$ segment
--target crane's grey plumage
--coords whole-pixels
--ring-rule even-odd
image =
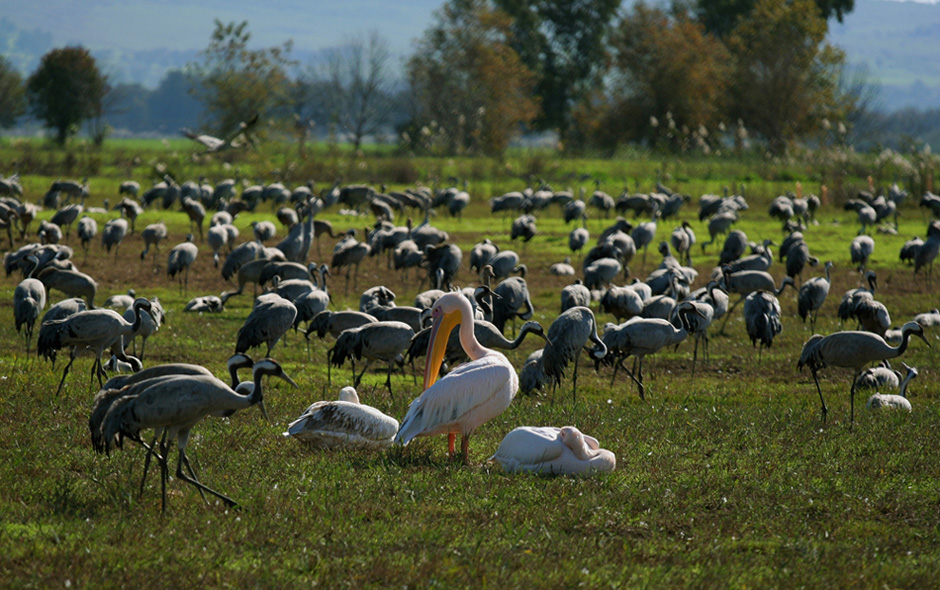
[[[128,232],[128,223],[126,219],[119,218],[110,220],[106,223],[102,232],[102,244],[108,253],[114,248],[116,257],[121,243]]]
[[[858,376],[868,364],[902,356],[906,350],[911,336],[916,335],[929,345],[923,334],[923,328],[915,322],[908,322],[901,328],[901,343],[896,347],[892,347],[880,336],[869,332],[843,331],[824,336],[815,334],[804,344],[797,367],[799,371],[804,366],[808,366],[812,373],[822,406],[822,413],[825,421],[828,411],[820,389],[817,375],[818,371],[828,366],[844,367],[853,369],[852,386],[850,393],[852,412],[852,420],[854,424],[854,398]]]
[[[188,463],[185,452],[192,428],[208,415],[229,415],[239,410],[261,403],[264,396],[262,379],[265,375],[279,377],[298,387],[276,362],[270,359],[264,359],[254,364],[253,373],[254,387],[249,395],[239,394],[226,384],[214,377],[202,375],[179,375],[152,379],[136,384],[132,395],[121,395],[112,401],[96,432],[91,424],[95,451],[109,453],[112,447],[120,448],[125,438],[143,443],[140,434],[142,430],[152,429],[165,432],[161,449],[163,509],[165,509],[165,488],[168,471],[166,443],[176,440],[179,456],[176,477],[194,486],[199,490],[213,494],[230,507],[237,505],[232,499],[200,483],[192,471],[190,476],[183,471],[183,465]]]
[[[850,245],[851,262],[858,265],[858,269],[861,273],[866,269],[869,259],[875,247],[875,242],[870,236],[862,235],[853,239]]]
[[[589,290],[580,279],[577,279],[574,284],[564,287],[561,292],[561,307],[560,312],[563,312],[573,307],[578,306],[588,307],[591,300],[591,295]]]
[[[168,254],[167,271],[168,275],[172,280],[178,273],[179,277],[180,292],[183,293],[185,284],[185,292],[188,293],[188,278],[191,266],[196,260],[198,253],[198,247],[192,242],[193,238],[192,234],[187,234],[186,241],[173,247]]]
[[[916,275],[918,271],[926,266],[925,272],[929,284],[932,274],[932,269],[933,263],[940,251],[940,222],[934,220],[929,224],[927,232],[927,238],[922,245],[918,248],[914,257],[914,274]]]
[[[511,319],[515,322],[516,316],[524,321],[531,319],[534,311],[526,281],[520,277],[508,277],[499,283],[493,291],[496,296],[493,306],[493,324],[498,328],[500,332],[504,332],[506,322]]]
[[[134,356],[138,358],[143,362],[146,343],[150,336],[157,332],[165,320],[165,311],[157,297],[153,297],[150,301],[151,307],[147,313],[141,314],[141,319],[139,327],[128,335],[124,337],[124,345],[125,351],[132,343],[134,347]],[[123,314],[124,319],[130,322],[134,322],[135,318],[133,308],[129,307]],[[139,336],[141,343],[140,354],[137,355],[136,340]]]
[[[134,314],[134,321],[130,322],[113,310],[93,309],[76,313],[63,319],[45,322],[40,329],[37,347],[37,354],[54,361],[58,351],[67,347],[71,349],[69,362],[65,367],[57,392],[58,396],[69,370],[76,357],[86,349],[94,353],[96,358],[93,369],[99,380],[99,386],[103,385],[101,357],[104,350],[110,348],[112,353],[125,363],[129,360],[122,349],[123,338],[137,330],[142,320],[142,314],[150,309],[150,302],[144,298],[138,298],[132,307]]]
[[[595,344],[590,351],[591,358],[599,362],[607,353],[607,347],[597,334],[596,321],[593,313],[588,307],[578,306],[569,309],[559,315],[552,323],[549,329],[541,361],[546,375],[550,378],[554,389],[563,380],[567,365],[574,359],[574,367],[572,379],[572,399],[576,401],[577,373],[581,350],[591,341]]]
[[[310,323],[305,334],[308,339],[311,334],[315,333],[318,338],[324,338],[329,332],[335,339],[343,332],[349,329],[359,327],[365,324],[378,321],[375,317],[363,312],[357,311],[341,311],[337,312],[326,310],[316,315]]]
[[[166,238],[168,233],[166,226],[162,221],[157,223],[148,225],[142,230],[141,235],[145,246],[140,255],[141,260],[144,260],[152,247],[154,250],[154,262],[156,262],[156,253],[159,252],[159,243]]]
[[[493,274],[493,278],[498,281],[510,276],[510,275],[519,271],[524,278],[526,270],[526,266],[519,263],[520,259],[518,254],[511,250],[503,250],[493,255],[486,266],[492,267]]]
[[[91,240],[93,240],[97,234],[98,230],[97,222],[92,218],[85,215],[78,220],[77,233],[84,251],[87,259],[87,255]]]
[[[203,223],[206,213],[204,206],[199,201],[185,196],[181,201],[181,209],[190,217],[190,231],[195,226],[198,231],[200,240],[203,240]]]
[[[270,352],[279,340],[292,326],[298,312],[292,302],[274,293],[267,293],[256,298],[254,307],[238,332],[235,353],[243,353],[254,347],[266,344],[267,348],[266,356],[270,356]]]
[[[25,325],[26,354],[28,355],[35,324],[46,304],[46,288],[40,280],[28,277],[22,280],[17,286],[14,291],[13,306],[15,325],[18,334]]]
[[[394,363],[401,367],[405,364],[403,355],[415,334],[411,326],[402,322],[394,321],[378,321],[344,331],[338,338],[328,355],[330,366],[341,367],[347,358],[352,360],[354,387],[358,386],[364,374],[371,364],[377,360],[388,364],[386,386],[392,396],[391,375]],[[354,360],[366,359],[366,363],[361,372],[356,377]]]
[[[747,248],[748,243],[748,239],[746,235],[743,231],[735,229],[729,232],[726,236],[722,251],[719,256],[719,265],[724,265],[729,263],[742,257]]]
[[[364,242],[359,242],[352,238],[351,240],[337,250],[335,250],[329,268],[336,269],[346,268],[345,294],[348,294],[350,272],[355,269],[353,280],[354,289],[358,289],[358,272],[360,263],[367,257],[371,249],[368,243]]]
[[[763,347],[770,347],[775,337],[782,331],[783,327],[781,320],[781,308],[779,302],[773,293],[762,290],[758,290],[749,294],[746,298],[744,304],[744,315],[746,330],[752,345],[758,346],[760,359]]]
[[[97,292],[97,283],[88,275],[79,271],[71,270],[65,270],[53,267],[46,267],[35,276],[44,284],[47,294],[54,289],[62,292],[71,297],[80,297],[85,299],[89,309],[94,309],[94,299]]]
[[[810,328],[814,333],[819,310],[824,303],[828,295],[831,285],[831,270],[833,266],[832,261],[827,261],[825,265],[825,277],[815,277],[808,280],[802,284],[798,292],[798,312],[804,323],[808,315],[810,318]]]

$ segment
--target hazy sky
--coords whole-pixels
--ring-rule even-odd
[[[37,2],[24,2],[20,0],[0,0],[0,13],[24,30],[39,29],[51,32],[55,46],[78,43],[93,50],[106,49],[143,49],[171,47],[175,49],[202,49],[206,47],[216,19],[226,22],[248,20],[254,46],[263,47],[278,45],[291,38],[298,49],[315,49],[343,45],[351,36],[377,29],[389,40],[393,52],[402,53],[409,51],[412,40],[420,35],[430,22],[433,13],[444,0],[342,0],[338,1],[310,0],[107,0],[41,0]]]

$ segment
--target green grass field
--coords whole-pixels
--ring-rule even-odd
[[[761,358],[746,339],[740,305],[722,335],[713,329],[710,360],[691,377],[691,341],[646,361],[648,398],[641,402],[630,380],[582,362],[576,402],[568,379],[556,393],[516,398],[505,414],[483,426],[472,439],[470,467],[448,459],[444,436],[381,452],[311,452],[280,433],[313,400],[332,399],[351,378],[348,367],[333,371],[329,386],[324,356],[332,341],[311,339],[311,361],[301,334],[290,333],[273,352],[301,389],[273,380],[265,396],[271,424],[252,408],[226,419],[208,418],[194,429],[188,450],[203,482],[240,502],[238,510],[203,501],[192,487],[173,478],[168,484],[168,510],[161,514],[159,476],[152,470],[138,497],[144,451],[132,443],[106,457],[93,453],[86,424],[96,386],[89,383],[90,357],[77,360],[60,397],[54,394],[63,367],[27,355],[13,325],[12,295],[20,276],[15,273],[0,284],[0,574],[6,587],[145,587],[560,588],[583,587],[931,588],[940,584],[940,472],[940,407],[937,332],[927,333],[932,349],[915,339],[904,359],[921,370],[910,389],[914,413],[868,413],[859,394],[854,427],[849,426],[848,371],[830,368],[819,374],[830,412],[824,424],[810,373],[795,371],[801,345],[811,334],[796,314],[795,290],[781,294],[785,329]],[[450,176],[471,177],[472,203],[462,223],[443,214],[434,219],[466,253],[457,282],[474,285],[466,254],[483,236],[519,253],[530,268],[528,279],[538,320],[547,328],[557,313],[564,278],[548,276],[547,267],[567,255],[567,228],[555,207],[539,214],[539,235],[527,244],[509,242],[510,217],[490,216],[486,200],[501,191],[522,189],[528,173],[559,186],[594,188],[579,173],[604,178],[603,188],[616,197],[626,182],[650,190],[658,172],[693,198],[676,220],[660,221],[657,239],[665,239],[682,218],[691,221],[701,243],[708,233],[696,217],[699,195],[746,182],[750,205],[738,226],[752,239],[784,237],[766,213],[770,199],[802,180],[807,192],[828,181],[813,164],[690,159],[560,160],[541,153],[512,154],[507,161],[410,159],[323,151],[312,162],[294,163],[291,185],[312,177],[327,187],[335,176],[398,186]],[[221,377],[238,329],[251,308],[251,295],[236,296],[219,315],[188,315],[181,311],[189,297],[228,290],[203,243],[185,296],[163,271],[166,252],[189,231],[183,212],[147,210],[136,226],[163,220],[171,227],[156,264],[140,261],[141,238],[131,234],[114,258],[94,244],[87,259],[72,236],[76,264],[99,281],[98,303],[133,286],[141,296],[158,297],[168,312],[167,323],[148,343],[146,365],[175,361],[202,363]],[[232,162],[192,163],[186,143],[117,144],[103,152],[74,150],[71,156],[34,144],[0,144],[0,172],[10,174],[18,161],[29,200],[39,200],[54,178],[90,176],[93,204],[116,203],[118,182],[132,177],[148,186],[153,162],[160,160],[184,177],[218,179],[238,168],[246,178],[269,180],[290,167],[292,152],[227,156]],[[616,471],[590,479],[508,475],[484,461],[514,426],[575,425],[617,455]],[[912,196],[904,206],[899,235],[875,234],[874,270],[879,274],[878,299],[886,304],[896,325],[939,304],[935,289],[897,262],[901,243],[924,232],[928,221]],[[818,214],[820,224],[804,231],[812,254],[835,263],[832,288],[816,330],[824,334],[840,329],[835,313],[841,294],[861,280],[849,261],[848,243],[858,230],[854,214],[832,203]],[[420,389],[410,373],[393,375],[394,399],[384,389],[384,370],[377,367],[358,388],[362,400],[400,419]],[[403,278],[369,258],[360,270],[359,289],[385,283],[405,306],[426,286]],[[330,282],[334,309],[357,308],[358,291],[344,295],[342,274]],[[695,250],[700,287],[717,260],[721,239],[704,254]],[[321,214],[340,230],[368,225],[371,219],[343,217],[334,210]],[[629,265],[634,276],[644,277],[660,263],[655,251]],[[236,219],[245,240],[253,219],[274,219],[269,207]],[[507,356],[518,367],[539,344],[535,338]],[[844,177],[846,191],[864,187],[861,169]],[[313,260],[326,262],[332,245],[326,240],[310,252]],[[595,215],[588,223],[593,237],[614,220]]]

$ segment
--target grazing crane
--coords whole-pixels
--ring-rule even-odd
[[[508,277],[499,283],[493,291],[495,298],[493,305],[493,318],[492,322],[500,332],[504,332],[506,322],[511,319],[514,325],[517,317],[525,321],[531,319],[534,310],[525,279],[520,277]]]
[[[650,221],[641,223],[636,226],[631,233],[636,249],[643,249],[643,266],[645,269],[645,259],[648,246],[655,238],[657,228],[657,224],[656,220],[659,214],[658,208],[654,207],[652,217]]]
[[[515,219],[512,224],[511,229],[511,234],[510,239],[513,240],[517,238],[521,238],[523,242],[528,242],[537,234],[536,221],[534,216],[530,214],[525,214]]]
[[[341,389],[338,401],[319,401],[312,404],[297,419],[290,423],[284,436],[290,436],[312,448],[383,448],[391,445],[399,427],[398,421],[373,407],[361,404],[355,388],[347,386]]]
[[[839,331],[824,337],[816,333],[803,346],[797,368],[801,371],[804,365],[810,368],[821,401],[823,419],[826,420],[828,410],[822,395],[817,376],[818,371],[828,366],[842,367],[853,369],[852,384],[850,394],[852,413],[852,423],[854,423],[854,398],[858,376],[869,363],[887,360],[901,356],[906,350],[911,336],[916,335],[930,346],[923,334],[923,327],[915,322],[908,322],[901,327],[901,343],[896,347],[889,346],[881,336],[869,332],[851,331]]]
[[[575,274],[575,270],[571,263],[571,257],[565,257],[564,262],[552,264],[549,270],[549,274],[556,276],[572,276]]]
[[[833,266],[832,261],[827,261],[825,265],[825,277],[815,277],[804,282],[798,292],[798,313],[805,324],[806,317],[810,315],[810,329],[814,333],[819,310],[824,303],[828,295],[831,285],[831,270]]]
[[[201,241],[203,238],[203,231],[202,226],[206,214],[205,209],[200,202],[188,197],[184,197],[181,201],[181,210],[188,214],[190,221],[190,231],[195,226],[198,231]]]
[[[853,239],[850,245],[850,254],[852,264],[858,264],[857,268],[859,272],[865,271],[869,259],[874,250],[875,244],[873,239],[870,236],[864,235]]]
[[[274,238],[276,234],[276,228],[272,222],[268,221],[252,221],[251,225],[255,238],[259,243],[263,243]]]
[[[145,246],[140,255],[141,260],[144,261],[152,246],[154,249],[154,264],[156,264],[156,254],[159,249],[159,243],[167,237],[167,226],[162,222],[148,225],[142,230],[141,235]]]
[[[119,218],[110,220],[106,223],[102,232],[102,245],[109,254],[113,246],[115,251],[115,258],[117,258],[119,247],[128,232],[128,223],[126,219]]]
[[[569,248],[573,253],[577,253],[581,252],[590,239],[590,234],[586,226],[587,215],[581,215],[583,227],[576,227],[570,232],[568,242]]]
[[[207,244],[213,253],[213,263],[215,268],[219,268],[220,252],[228,243],[228,233],[226,225],[215,225],[209,227],[206,237]]]
[[[586,347],[589,340],[595,344],[590,351],[590,357],[596,361],[601,360],[607,353],[607,347],[597,334],[595,316],[588,307],[577,306],[564,311],[551,324],[541,360],[544,372],[552,380],[554,398],[554,388],[562,382],[567,365],[574,359],[574,368],[572,382],[572,397],[576,402],[576,389],[578,364],[582,349]]]
[[[767,291],[778,297],[788,285],[796,287],[792,277],[784,277],[778,289],[771,274],[764,271],[748,271],[730,272],[728,265],[721,268],[723,286],[728,293],[735,293],[741,296],[731,307],[726,314],[721,329],[722,333],[733,309],[751,293],[758,290]]]
[[[395,439],[395,443],[405,445],[418,436],[448,435],[448,448],[451,456],[455,455],[456,434],[462,434],[461,446],[464,464],[469,464],[469,439],[479,426],[502,413],[509,406],[519,387],[518,377],[514,368],[503,354],[483,347],[474,336],[471,304],[459,293],[447,293],[437,301],[431,311],[433,323],[426,364],[423,393],[411,403]],[[461,345],[472,361],[460,365],[438,381],[446,344],[452,330],[459,323]]]
[[[719,266],[726,265],[742,257],[748,245],[748,238],[744,232],[736,229],[729,232],[726,237],[722,251],[719,256]]]
[[[21,333],[21,328],[25,325],[26,354],[28,355],[35,324],[46,304],[46,289],[42,282],[37,279],[31,278],[31,274],[20,282],[15,289],[13,303],[15,324],[17,333]],[[33,255],[27,259],[34,262],[34,267],[39,263]]]
[[[670,240],[673,247],[686,266],[692,266],[691,252],[692,247],[696,242],[696,237],[694,231],[688,221],[683,221],[681,225],[673,230]]]
[[[693,360],[691,374],[694,379],[695,370],[697,359],[697,353],[700,343],[703,350],[703,357],[706,363],[709,358],[709,344],[708,329],[715,318],[716,312],[712,304],[708,302],[699,300],[688,299],[686,300],[694,306],[697,313],[686,315],[688,323],[687,329],[690,335],[694,337]],[[674,310],[670,321],[677,327],[682,327],[677,311]],[[747,308],[747,302],[744,307]]]
[[[583,283],[581,279],[577,279],[574,284],[564,287],[561,292],[561,312],[576,306],[581,306],[588,307],[591,300],[591,295],[589,290]]]
[[[259,346],[263,343],[267,345],[267,351],[265,356],[270,356],[271,351],[281,337],[291,328],[297,315],[297,310],[293,303],[274,293],[267,293],[256,298],[254,307],[237,333],[235,353],[245,353],[251,348]]]
[[[482,271],[483,267],[490,263],[490,261],[499,251],[499,247],[487,238],[473,247],[470,253],[470,271],[478,274]]]
[[[524,472],[557,475],[580,475],[589,476],[597,473],[614,471],[616,464],[616,457],[611,451],[600,448],[597,440],[582,433],[572,425],[560,428],[552,427],[517,427],[505,436],[500,444],[496,453],[486,461],[491,462],[498,462],[506,473]]]
[[[936,221],[932,221],[928,227],[927,238],[919,248],[914,256],[914,275],[922,268],[927,267],[925,272],[926,273],[928,285],[932,276],[932,267],[935,259],[940,251],[940,222]]]
[[[902,363],[907,372],[903,380],[900,384],[898,394],[886,394],[876,393],[870,396],[866,405],[867,409],[871,410],[875,410],[883,408],[888,409],[902,409],[911,412],[912,408],[910,402],[907,397],[907,388],[912,380],[917,377],[918,373],[917,369]]]
[[[49,266],[40,271],[36,276],[44,285],[48,294],[54,289],[62,292],[71,297],[81,297],[85,300],[89,309],[94,309],[94,300],[97,290],[97,283],[88,275],[79,271],[62,269]]]
[[[68,239],[71,226],[80,216],[83,212],[84,208],[82,204],[73,203],[59,209],[50,219],[50,223],[57,225],[60,227],[65,227],[65,235],[67,241]]]
[[[519,263],[520,259],[516,252],[509,250],[505,250],[497,253],[491,257],[488,264],[483,266],[490,266],[493,274],[493,278],[500,281],[514,273],[519,273],[524,277],[527,271],[526,265]]]
[[[56,395],[60,392],[70,368],[76,357],[87,348],[95,354],[96,359],[92,369],[93,374],[97,374],[101,387],[103,372],[101,357],[105,349],[110,348],[112,353],[121,360],[128,362],[122,346],[124,337],[128,336],[139,328],[142,320],[142,311],[150,311],[151,303],[146,298],[138,298],[132,307],[134,314],[134,321],[130,322],[113,310],[93,309],[76,313],[64,319],[44,322],[40,329],[37,347],[37,354],[54,361],[58,350],[67,347],[71,349],[69,361],[64,370]]]
[[[337,339],[335,345],[328,351],[328,361],[330,366],[341,367],[347,358],[352,360],[353,386],[358,387],[364,374],[375,360],[387,363],[387,378],[385,384],[392,397],[391,374],[394,363],[401,367],[405,364],[403,354],[407,349],[415,333],[412,327],[404,322],[394,321],[378,321],[344,331]],[[359,375],[355,375],[355,360],[361,360],[365,356],[366,363]]]
[[[185,286],[185,292],[188,293],[188,277],[190,268],[195,261],[198,254],[198,248],[193,242],[193,234],[187,234],[186,241],[173,247],[168,254],[167,271],[168,275],[171,279],[179,274],[180,293],[184,293],[184,284]]]
[[[877,277],[874,271],[869,270],[865,273],[864,278],[868,284],[868,288],[861,287],[849,290],[845,292],[840,302],[838,309],[838,316],[841,322],[856,317],[856,312],[860,302],[864,299],[873,298],[877,287]]]
[[[781,321],[781,310],[779,302],[774,294],[763,290],[759,290],[749,294],[745,299],[744,308],[744,316],[747,333],[753,346],[758,346],[760,360],[763,347],[771,347],[774,337],[784,329]]]
[[[688,315],[700,313],[690,302],[681,302],[676,309],[682,327],[677,327],[667,320],[656,318],[634,318],[619,326],[607,324],[602,338],[608,350],[607,363],[614,364],[615,370],[611,381],[613,385],[618,368],[624,368],[637,385],[640,398],[645,400],[645,388],[642,370],[644,358],[668,347],[677,345],[688,337],[690,325]],[[634,356],[634,370],[630,371],[623,367],[623,361],[630,356]]]
[[[105,308],[119,309],[125,310],[131,307],[136,299],[136,290],[132,288],[127,290],[126,294],[119,294],[110,296],[105,300],[104,305]]]
[[[902,378],[899,371],[891,369],[889,361],[883,361],[880,365],[868,368],[860,374],[856,380],[856,390],[869,389],[877,391],[884,388],[898,389]]]
[[[215,377],[188,375],[163,378],[141,382],[135,395],[124,395],[113,402],[101,423],[99,438],[103,445],[95,447],[98,452],[110,453],[112,445],[120,449],[124,438],[143,443],[139,433],[144,429],[164,430],[161,459],[162,509],[166,506],[165,490],[168,473],[166,443],[176,439],[179,457],[176,474],[177,478],[217,497],[229,507],[238,505],[233,500],[201,483],[194,475],[190,477],[183,470],[184,463],[189,464],[185,452],[192,428],[208,415],[229,415],[239,410],[260,404],[264,396],[262,379],[265,375],[278,377],[297,387],[276,361],[264,359],[254,364],[253,371],[254,387],[249,395],[241,395]]]
[[[136,219],[143,213],[143,209],[135,200],[124,197],[113,209],[121,209],[121,215],[127,218],[130,223],[130,233],[134,233],[135,229]]]

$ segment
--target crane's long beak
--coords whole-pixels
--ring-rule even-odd
[[[932,347],[928,340],[927,340],[923,334],[917,334],[925,343],[928,347]]]
[[[437,317],[433,323],[429,342],[425,368],[424,387],[425,391],[436,382],[446,350],[447,343],[451,332],[460,320],[460,314],[456,312],[450,312]]]
[[[265,420],[269,423],[271,422],[271,421],[265,407],[264,402],[262,399],[260,402],[259,400],[258,406]]]

